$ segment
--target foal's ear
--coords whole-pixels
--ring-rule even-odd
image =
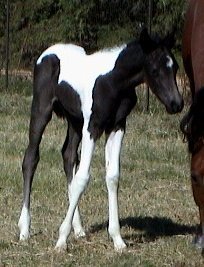
[[[174,47],[175,43],[175,29],[165,37],[162,41],[162,45],[166,46],[168,49],[172,49]]]
[[[148,33],[148,32],[147,28],[145,28],[141,31],[139,41],[141,45],[143,52],[149,54],[147,53],[151,53],[156,47],[156,44],[152,39]]]

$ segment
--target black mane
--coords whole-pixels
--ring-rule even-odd
[[[115,66],[118,67],[128,70],[134,73],[139,70],[142,66],[146,56],[155,50],[159,47],[161,47],[164,45],[162,39],[157,36],[149,36],[146,27],[141,33],[140,38],[138,39],[134,39],[128,43],[127,44],[126,48],[121,51],[117,60],[116,61]]]
[[[196,153],[200,148],[200,147],[203,143],[202,139],[204,138],[204,87],[203,87],[196,93],[192,104],[190,108],[188,113],[184,116],[180,124],[181,131],[183,132],[185,138],[187,139],[189,151],[191,153]]]
[[[135,40],[128,44],[127,44],[126,48],[122,50],[118,57],[116,61],[115,66],[126,70],[132,72],[130,73],[135,73],[139,67],[139,69],[140,69],[145,56],[138,41]]]

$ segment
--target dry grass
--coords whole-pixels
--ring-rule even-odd
[[[22,184],[21,163],[27,143],[29,116],[31,97],[20,94],[0,94],[0,170],[0,266],[133,266],[174,266],[178,267],[195,266],[204,266],[201,252],[191,245],[192,237],[198,222],[198,212],[193,200],[190,186],[188,157],[186,147],[178,130],[179,122],[182,115],[168,116],[162,106],[152,98],[150,106],[151,110],[149,114],[141,112],[143,104],[140,100],[138,107],[128,118],[127,132],[123,144],[121,160],[121,177],[119,194],[121,231],[128,245],[127,251],[121,254],[114,252],[112,243],[107,233],[107,195],[104,180],[104,163],[103,138],[98,142],[91,170],[92,179],[87,190],[80,203],[84,225],[87,232],[87,239],[75,240],[72,234],[69,240],[67,253],[61,254],[56,254],[53,249],[58,236],[58,228],[65,214],[67,208],[66,181],[62,166],[60,151],[64,140],[66,129],[66,124],[54,117],[46,130],[41,147],[41,160],[37,170],[33,185],[32,202],[32,216],[31,239],[26,243],[19,242],[17,223],[19,216],[22,198]]]

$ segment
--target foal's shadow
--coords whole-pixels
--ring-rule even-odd
[[[192,226],[181,224],[174,222],[170,219],[165,217],[127,217],[129,218],[122,219],[120,220],[120,224],[121,228],[123,227],[127,227],[131,228],[135,230],[135,234],[127,235],[123,237],[128,240],[129,239],[133,240],[137,239],[137,242],[150,242],[155,240],[161,237],[179,235],[191,234],[195,234],[197,229],[197,227],[196,226]],[[103,222],[105,223],[98,224],[91,227],[90,232],[90,233],[94,233],[99,231],[102,230],[108,226],[108,222]],[[137,231],[142,231],[142,233],[140,232]]]

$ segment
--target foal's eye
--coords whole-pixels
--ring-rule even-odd
[[[153,69],[152,71],[152,75],[153,77],[157,77],[159,73],[157,69]]]

